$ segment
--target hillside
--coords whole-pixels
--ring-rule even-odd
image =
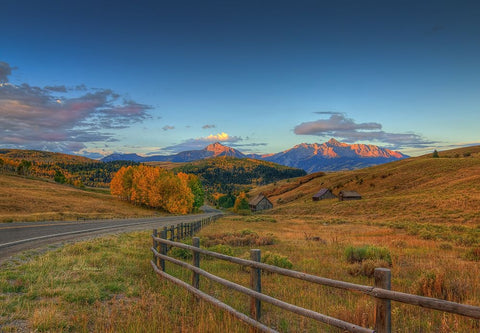
[[[121,217],[137,217],[154,215],[154,211],[140,208],[118,200],[108,194],[91,192],[77,189],[72,187],[39,180],[33,180],[20,177],[0,174],[0,222],[52,220],[74,220],[78,218],[87,219]]]
[[[99,187],[108,187],[113,174],[123,166],[134,165],[139,164],[131,161],[122,161],[102,162],[84,157],[80,156],[41,151],[30,150],[0,149],[0,174],[16,174],[54,180],[60,183],[68,183],[80,187],[86,186]]]
[[[236,191],[244,188],[249,185],[262,185],[283,179],[301,176],[307,174],[302,170],[288,167],[269,162],[245,158],[240,159],[232,157],[217,157],[185,164],[173,169],[173,171],[194,174],[199,176],[206,190],[211,193],[215,192],[226,193]]]
[[[276,186],[272,184],[252,190],[251,196],[261,192],[265,193],[274,204],[277,213],[309,215],[320,215],[324,218],[334,221],[352,221],[361,220],[373,223],[402,223],[413,222],[434,224],[439,223],[465,223],[473,226],[480,223],[480,146],[440,152],[440,158],[432,158],[432,154],[354,171],[333,172],[303,182],[301,177],[297,182],[288,180],[279,182]],[[331,188],[336,195],[342,190],[353,190],[358,192],[364,197],[361,201],[340,202],[336,200],[329,200],[313,203],[310,197],[322,188]]]

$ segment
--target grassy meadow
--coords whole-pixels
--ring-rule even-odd
[[[250,195],[262,192],[267,194],[274,204],[274,209],[265,213],[249,215],[228,215],[200,231],[201,247],[248,259],[250,249],[259,247],[266,262],[329,278],[373,286],[372,272],[375,267],[391,268],[393,290],[480,306],[480,147],[470,147],[441,153],[439,158],[425,156],[360,170],[331,173],[314,177],[286,180],[251,190]],[[11,263],[0,269],[0,320],[0,331],[82,332],[248,332],[249,328],[226,314],[201,301],[196,300],[187,292],[156,276],[150,266],[150,232],[137,232],[66,245],[20,264]],[[374,299],[365,295],[310,284],[274,274],[262,274],[262,287],[264,293],[306,308],[366,327],[372,327],[374,322]],[[392,302],[392,324],[394,332],[479,332],[479,320]],[[265,303],[261,321],[282,332],[339,332],[341,331],[283,311]],[[249,273],[236,265],[202,258],[201,267],[215,274],[246,286],[249,282]],[[200,278],[201,289],[247,314],[250,302],[247,297]],[[341,202],[334,199],[312,203],[311,196],[323,187],[331,188],[336,195],[341,190],[355,190],[362,194],[363,200]],[[190,273],[167,263],[167,272],[190,282]],[[189,261],[188,253],[172,250],[171,254]]]
[[[103,190],[95,189],[90,191],[51,182],[8,175],[0,174],[0,222],[66,220],[112,218],[117,217],[141,217],[155,215],[154,211],[135,206],[118,200],[110,195],[108,189]]]

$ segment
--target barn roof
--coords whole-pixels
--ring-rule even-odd
[[[249,205],[251,205],[255,206],[259,204],[261,200],[264,200],[262,199],[267,198],[262,194],[260,194],[258,195],[249,201]]]
[[[354,191],[341,191],[340,194],[344,197],[361,197],[361,196],[358,192]]]
[[[313,197],[317,197],[319,198],[325,194],[325,193],[329,192],[329,189],[325,188],[322,188],[321,190],[314,195],[313,196]]]

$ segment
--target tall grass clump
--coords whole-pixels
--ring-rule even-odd
[[[466,283],[465,282],[441,269],[436,269],[423,272],[413,285],[412,290],[415,294],[457,302],[462,302],[466,297],[468,292]]]
[[[382,260],[388,263],[389,267],[392,265],[392,261],[391,257],[390,252],[387,248],[383,247],[379,247],[371,245],[365,245],[360,247],[348,246],[345,250],[345,254],[346,258],[349,263],[355,263],[362,262],[368,259],[373,260]]]
[[[348,268],[348,273],[353,276],[362,275],[368,277],[373,277],[375,268],[386,267],[392,267],[392,261],[390,253],[388,249],[383,247],[378,247],[371,245],[365,245],[358,247],[350,246],[345,249],[345,254],[347,261],[351,264]]]
[[[293,263],[288,259],[288,257],[275,253],[269,252],[271,251],[266,251],[261,257],[261,262],[267,264],[279,267],[281,268],[290,269],[293,267]]]

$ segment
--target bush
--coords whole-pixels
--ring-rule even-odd
[[[290,269],[294,266],[293,265],[291,261],[285,256],[267,251],[263,254],[261,258],[261,262],[267,264],[283,268]]]
[[[174,247],[169,250],[171,256],[181,259],[191,259],[192,257],[192,251],[186,249],[175,247]]]
[[[388,249],[383,247],[378,247],[371,245],[365,245],[360,247],[356,247],[350,246],[346,248],[345,253],[346,258],[348,262],[352,263],[356,263],[361,262],[368,259],[375,260],[382,260],[388,263],[389,267],[392,265],[392,261],[390,253]]]
[[[225,255],[232,256],[234,255],[233,249],[230,246],[221,244],[218,244],[211,247],[207,248],[207,250],[214,252],[220,253]]]

